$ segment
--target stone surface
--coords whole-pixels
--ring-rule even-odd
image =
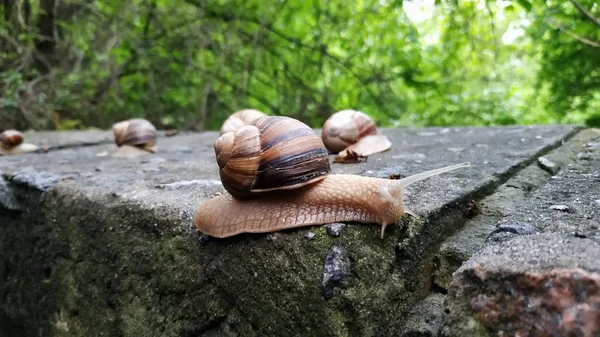
[[[403,320],[401,332],[398,337],[433,337],[438,336],[442,323],[443,318],[442,313],[445,296],[438,293],[433,293],[418,303],[409,311],[405,320]]]
[[[451,284],[442,283],[449,290],[448,309],[444,331],[444,336],[511,336],[515,335],[538,336],[600,336],[600,266],[597,258],[600,247],[600,209],[595,201],[600,195],[600,168],[600,149],[588,146],[591,141],[600,139],[600,130],[585,130],[550,155],[559,157],[566,154],[570,161],[564,161],[559,172],[532,190],[526,198],[514,201],[505,213],[498,220],[496,228],[486,240],[477,239],[464,235],[477,227],[484,234],[490,219],[481,220],[471,228],[467,227],[442,245],[439,261],[448,260],[448,256],[455,257],[460,250],[448,244],[470,239],[471,247],[462,251],[461,258],[454,260],[454,266],[461,266],[464,257],[474,256],[455,273]],[[473,255],[478,248],[473,248],[473,243],[484,247],[482,251]]]
[[[585,228],[584,232],[597,235],[598,216],[600,216],[594,201],[599,194],[598,189],[592,182],[600,167],[597,160],[600,155],[600,149],[590,147],[586,144],[600,139],[600,129],[589,129],[581,132],[558,148],[544,155],[549,160],[563,167],[556,176],[552,176],[535,163],[530,165],[512,177],[498,188],[495,193],[481,200],[482,214],[466,222],[465,227],[447,239],[440,247],[435,259],[434,281],[436,285],[448,289],[452,275],[466,260],[482,247],[489,235],[499,227],[519,223],[525,223],[539,231],[574,231],[574,226]],[[572,214],[550,209],[552,205],[559,204],[576,205],[581,209]],[[582,159],[577,155],[584,152],[588,159]]]
[[[334,172],[380,177],[402,176],[469,160],[474,167],[455,171],[413,185],[404,193],[405,204],[422,217],[419,221],[408,217],[387,229],[384,241],[379,238],[379,226],[348,224],[338,238],[327,235],[323,227],[295,229],[273,234],[241,235],[222,240],[201,236],[190,221],[200,202],[222,192],[212,146],[217,133],[182,134],[158,140],[158,154],[128,159],[111,157],[116,148],[112,142],[15,157],[0,158],[0,170],[13,199],[19,203],[21,212],[1,210],[0,251],[0,319],[33,335],[40,331],[43,336],[119,335],[126,336],[292,336],[399,335],[407,312],[430,293],[436,247],[467,221],[471,202],[490,194],[518,171],[535,162],[539,155],[559,146],[579,129],[572,126],[542,126],[534,127],[383,129],[394,145],[389,152],[371,156],[365,163],[331,165]],[[323,299],[324,270],[333,247],[344,251],[342,261],[353,261],[350,273],[343,272],[343,287],[331,287],[331,298]],[[305,236],[311,231],[314,235],[309,241]]]
[[[550,179],[532,194],[528,202],[517,205],[515,212],[507,216],[503,221],[526,221],[544,232],[556,232],[564,234],[590,238],[600,242],[600,209],[595,201],[600,198],[600,148],[587,148],[584,152],[588,155],[587,159],[577,159],[564,166],[560,173]],[[595,139],[600,139],[600,131],[597,131]]]
[[[50,151],[74,147],[92,146],[102,144],[110,144],[114,143],[114,135],[112,130],[87,130],[85,131],[71,131],[67,132],[55,131],[28,131],[23,133],[25,142],[37,145],[42,149]],[[158,138],[168,137],[170,133],[162,130],[157,132]],[[190,133],[178,133],[181,135]]]
[[[450,287],[446,301],[448,315],[445,316],[442,336],[530,336],[534,337],[551,336],[574,336],[591,337],[600,335],[600,243],[594,240],[565,236],[557,232],[517,237],[510,241],[488,245],[472,257],[457,271]]]
[[[50,150],[70,147],[96,145],[103,143],[110,143],[114,141],[114,136],[111,130],[95,130],[91,131],[72,131],[68,132],[50,131],[24,132],[24,142],[31,143]]]
[[[16,198],[14,190],[4,179],[0,179],[0,209],[3,209],[7,211],[18,211],[22,210],[22,207]]]

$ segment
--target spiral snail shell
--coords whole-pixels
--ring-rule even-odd
[[[221,180],[225,188],[230,194],[239,199],[250,199],[258,193],[276,190],[291,189],[306,185],[324,178],[330,171],[330,167],[328,155],[321,140],[310,127],[300,121],[287,117],[274,116],[270,117],[263,116],[257,119],[249,125],[245,125],[234,131],[227,132],[220,136],[214,143],[214,149],[219,167]]]
[[[372,154],[386,151],[391,147],[391,143],[386,136],[379,134],[373,120],[366,114],[360,111],[352,110],[342,110],[330,116],[324,124],[322,131],[322,137],[324,144],[330,152],[338,154],[334,159],[335,162],[345,162],[350,161],[359,157],[366,157]]]
[[[266,117],[267,115],[260,111],[253,109],[245,109],[237,112],[231,115],[226,119],[221,128],[220,133],[221,135],[227,132],[234,131],[246,125],[252,124],[257,120],[262,117]]]
[[[136,118],[115,123],[112,127],[116,143],[119,148],[115,154],[118,157],[133,157],[150,153],[155,153],[157,150],[156,146],[157,140],[157,131],[153,124],[147,120]]]
[[[0,135],[0,155],[13,155],[26,153],[33,152],[37,151],[39,147],[33,144],[24,143],[24,138],[22,133],[18,131],[13,129],[3,131]]]
[[[23,134],[20,132],[16,130],[10,129],[11,130],[6,130],[0,134],[0,141],[4,147],[9,148],[14,147],[21,144],[23,141]]]
[[[469,163],[457,164],[419,173],[399,180],[384,179],[345,174],[331,174],[327,151],[320,138],[314,135],[314,131],[301,122],[288,117],[263,117],[235,131],[223,134],[214,144],[215,152],[220,170],[221,181],[228,192],[201,203],[194,215],[193,222],[200,231],[213,237],[224,238],[243,233],[262,233],[278,231],[285,229],[339,222],[377,223],[381,225],[381,239],[387,226],[396,222],[405,214],[417,215],[405,207],[402,197],[403,191],[407,186],[430,177],[464,167],[470,167]]]

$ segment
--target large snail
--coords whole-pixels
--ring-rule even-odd
[[[340,222],[376,223],[381,225],[381,239],[387,226],[394,223],[405,214],[416,215],[403,205],[402,190],[415,182],[449,171],[470,166],[467,162],[420,173],[400,180],[376,178],[345,174],[330,174],[327,151],[321,140],[308,125],[288,117],[261,117],[251,124],[235,131],[225,133],[216,140],[214,145],[223,184],[228,192],[203,202],[195,212],[194,223],[199,230],[207,235],[222,238],[242,233],[263,233],[298,227]],[[237,182],[242,182],[238,187],[233,186]],[[256,167],[254,172],[249,167]]]
[[[334,162],[343,162],[354,161],[361,157],[366,157],[372,154],[386,151],[390,149],[391,143],[386,136],[378,133],[375,123],[368,115],[360,111],[352,110],[342,110],[330,116],[323,125],[322,134],[322,138],[325,146],[329,151],[338,155],[334,158]]]
[[[24,138],[22,133],[18,131],[13,129],[3,131],[0,135],[0,156],[5,155],[14,155],[33,152],[37,151],[39,147],[33,144],[28,143],[24,143]]]
[[[157,131],[153,124],[147,120],[137,118],[123,121],[113,124],[112,128],[117,146],[119,147],[114,156],[119,157],[134,157],[151,153],[155,153],[157,150],[156,143],[157,135]]]

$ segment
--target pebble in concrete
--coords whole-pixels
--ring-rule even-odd
[[[545,157],[539,157],[538,160],[538,165],[543,169],[551,174],[556,174],[559,170],[560,169],[558,165],[553,162]]]
[[[342,287],[346,286],[346,278],[352,273],[353,263],[346,250],[342,247],[338,246],[334,246],[327,255],[324,265],[322,284],[323,299],[330,300],[333,296],[334,289],[337,287]]]
[[[339,237],[343,228],[346,226],[344,223],[332,223],[334,224],[329,224],[325,226],[325,227],[327,234],[333,237]]]

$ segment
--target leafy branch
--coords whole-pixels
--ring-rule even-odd
[[[587,17],[593,23],[600,28],[600,19],[599,19],[594,16],[588,11],[576,0],[569,0],[577,9],[580,13]]]

